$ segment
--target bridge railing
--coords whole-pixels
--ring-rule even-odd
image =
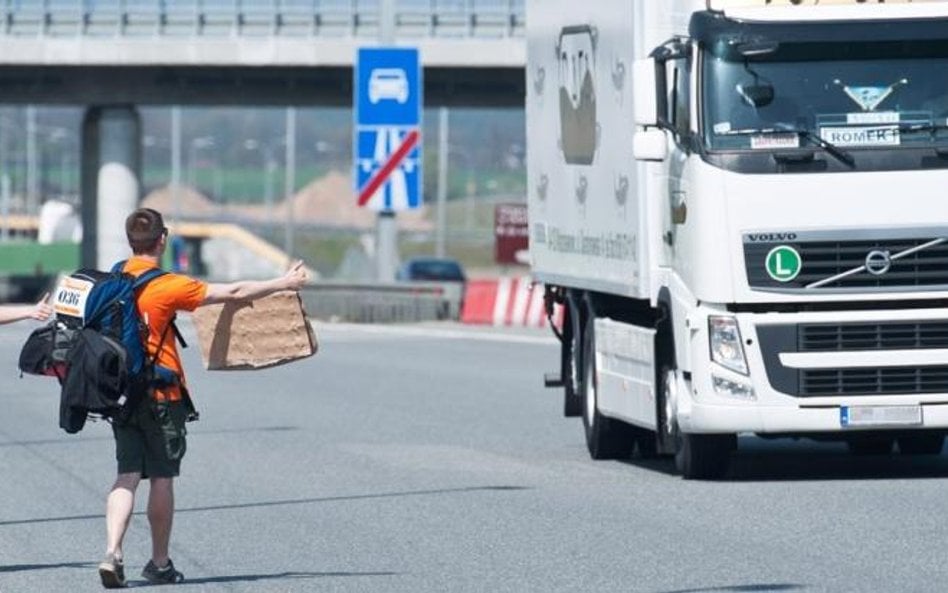
[[[327,36],[372,38],[378,36],[380,7],[379,0],[0,0],[0,36],[33,37],[301,37]],[[506,38],[523,36],[524,26],[524,0],[395,0],[395,33],[397,38],[446,37]]]

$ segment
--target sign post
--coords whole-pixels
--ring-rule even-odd
[[[421,143],[422,75],[417,48],[382,48],[359,48],[355,67],[354,100],[356,117],[354,135],[354,177],[359,207],[371,208],[379,213],[377,255],[378,280],[384,282],[393,281],[396,262],[397,234],[394,217],[396,212],[419,208],[422,204],[422,152]]]

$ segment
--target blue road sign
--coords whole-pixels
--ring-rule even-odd
[[[421,74],[418,49],[414,48],[359,48],[355,72],[356,81],[354,101],[357,109],[357,126],[384,126],[417,127],[421,121]]]
[[[414,48],[359,48],[354,75],[355,134],[354,141],[354,178],[359,199],[358,204],[378,211],[415,209],[421,206],[422,184],[422,155],[420,133],[422,98],[422,78],[418,50]]]

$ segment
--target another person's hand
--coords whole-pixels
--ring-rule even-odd
[[[284,280],[286,284],[286,290],[299,291],[308,279],[308,275],[302,261],[301,260],[297,260],[284,275]]]
[[[48,301],[50,294],[46,293],[38,303],[31,308],[29,316],[32,319],[40,321],[46,321],[53,315],[54,311],[52,307],[48,303]]]

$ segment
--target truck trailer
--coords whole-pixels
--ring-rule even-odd
[[[545,376],[546,386],[562,388],[564,414],[582,417],[589,454],[595,459],[672,454],[684,478],[721,478],[742,434],[844,441],[853,454],[939,454],[948,431],[948,1],[865,2],[853,0],[527,0],[527,141],[530,256],[533,277],[544,284],[548,310],[563,306],[558,371]]]

